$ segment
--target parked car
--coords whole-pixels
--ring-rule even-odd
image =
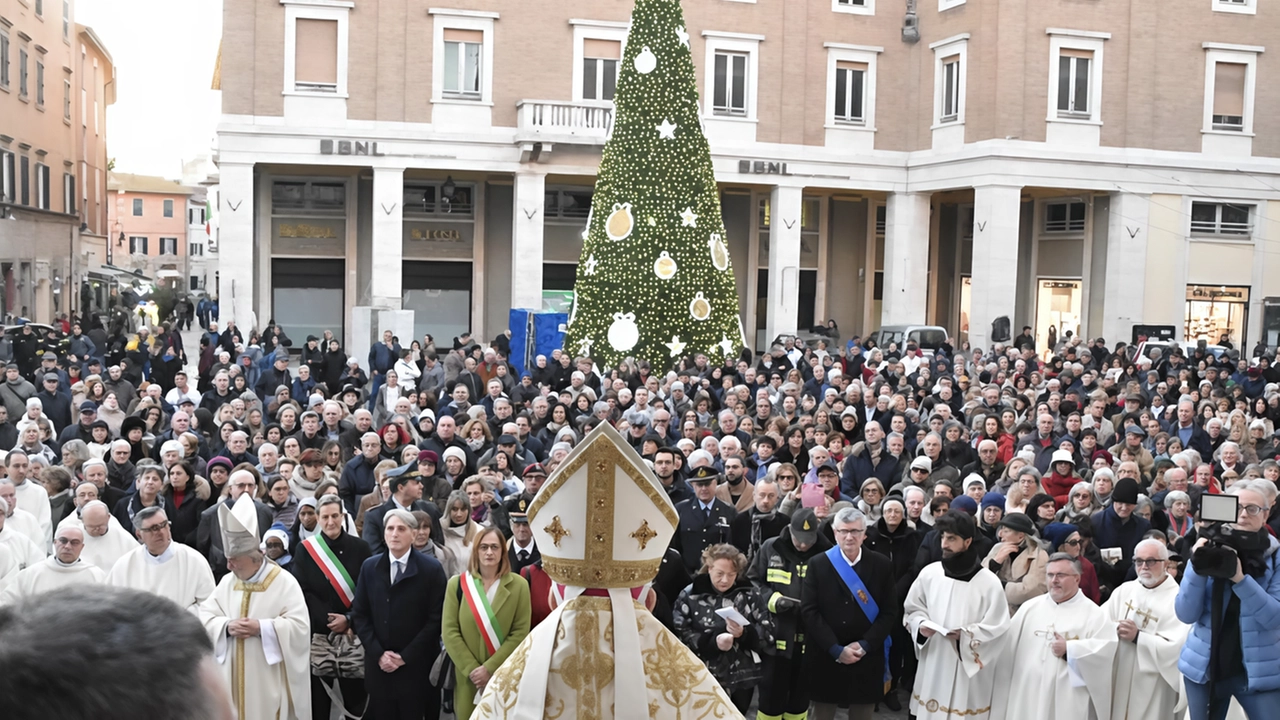
[[[926,355],[931,356],[937,349],[943,345],[949,335],[948,331],[940,326],[918,325],[891,325],[882,327],[869,335],[868,339],[873,340],[878,348],[887,349],[890,343],[896,343],[899,349],[904,348],[907,342],[915,342]]]
[[[1144,341],[1137,349],[1138,356],[1143,356],[1152,359],[1154,349],[1160,349],[1163,355],[1167,356],[1171,349],[1176,346],[1182,347],[1184,357],[1190,357],[1195,351],[1198,343],[1192,342],[1179,343],[1168,341]],[[1206,345],[1206,351],[1212,354],[1215,358],[1220,358],[1228,349],[1224,347],[1214,344]]]

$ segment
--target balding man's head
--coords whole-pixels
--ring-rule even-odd
[[[235,471],[231,474],[228,480],[229,492],[230,499],[234,501],[239,499],[239,497],[247,493],[252,497],[256,493],[257,487],[257,479],[252,472],[243,469]]]
[[[100,537],[106,534],[109,526],[110,513],[106,504],[97,500],[91,500],[82,508],[81,517],[85,532],[92,537]]]
[[[78,561],[84,546],[84,531],[79,527],[72,525],[67,525],[59,528],[55,534],[54,543],[55,554],[58,561],[65,564],[70,564]]]

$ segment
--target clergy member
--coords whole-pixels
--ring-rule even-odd
[[[564,459],[529,507],[528,520],[542,557],[543,568],[555,583],[551,600],[555,608],[524,640],[487,683],[470,720],[543,718],[546,708],[555,708],[562,718],[594,718],[601,720],[674,720],[678,718],[742,718],[702,661],[648,611],[657,595],[650,588],[676,529],[677,515],[663,487],[638,454],[612,426],[603,422]]]
[[[9,519],[6,515],[10,509],[8,501],[0,496],[0,546],[6,546],[21,570],[39,564],[47,557],[45,552],[40,548],[27,536],[9,526]]]
[[[205,558],[189,546],[173,542],[170,523],[162,507],[152,506],[141,510],[133,517],[133,524],[142,544],[115,563],[108,575],[108,583],[114,586],[147,591],[171,600],[183,608],[198,614],[200,604],[212,594],[215,588],[212,573]]]
[[[1180,588],[1165,568],[1170,553],[1164,543],[1150,538],[1137,544],[1132,561],[1138,579],[1120,585],[1102,608],[1116,627],[1114,637],[1068,643],[1068,661],[1086,683],[1112,685],[1111,717],[1115,720],[1171,720],[1181,716],[1185,703],[1183,696],[1183,678],[1176,664],[1190,628],[1175,616],[1175,601]]]
[[[13,553],[7,546],[0,544],[0,592],[2,592],[9,579],[16,576],[21,569],[19,564]]]
[[[33,515],[38,522],[42,540],[35,543],[47,554],[49,550],[49,540],[52,534],[51,515],[51,507],[49,503],[49,496],[42,484],[28,478],[30,464],[27,454],[20,450],[13,450],[6,456],[7,478],[14,486],[19,501],[18,505]]]
[[[994,693],[990,717],[994,720],[1018,720],[1034,718],[1038,720],[1083,720],[1109,716],[1111,687],[1107,683],[1081,687],[1072,675],[1067,662],[1067,648],[1071,642],[1108,637],[1115,632],[1104,611],[1085,596],[1079,589],[1082,570],[1078,560],[1066,553],[1056,553],[1049,558],[1046,571],[1049,593],[1031,599],[1022,605],[1014,616],[1006,640],[1009,644],[997,663],[997,685],[1002,691]]]
[[[35,515],[20,506],[21,502],[12,479],[0,478],[0,498],[8,502],[8,508],[5,519],[5,524],[15,531],[29,538],[41,552],[43,558],[50,554],[49,542],[42,537],[40,524]]]
[[[233,504],[218,504],[218,523],[229,572],[218,583],[213,594],[200,605],[199,615],[215,647],[215,658],[232,690],[233,702],[239,718],[278,718],[282,720],[311,720],[309,661],[311,631],[305,599],[294,577],[266,559],[259,547],[257,506],[250,493],[244,493]]]
[[[0,594],[0,606],[12,605],[20,600],[41,593],[75,585],[106,583],[106,573],[80,558],[84,542],[82,529],[72,527],[64,527],[59,530],[54,542],[55,554],[34,566],[28,567],[6,581],[4,589]]]
[[[926,566],[911,586],[904,604],[904,622],[920,660],[909,711],[920,720],[946,720],[952,717],[985,717],[990,709],[995,679],[995,660],[1003,645],[1001,641],[1011,622],[1005,593],[998,577],[982,564],[982,558],[973,542],[977,531],[975,519],[965,512],[953,510],[936,521],[934,526],[941,538],[942,560]]]
[[[86,504],[81,513],[81,520],[84,532],[84,549],[80,557],[85,561],[96,566],[108,574],[119,559],[139,546],[138,541],[118,524],[112,525],[110,512],[105,503],[95,500]]]

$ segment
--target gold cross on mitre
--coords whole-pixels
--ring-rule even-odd
[[[527,513],[543,560],[543,568],[554,581],[570,586],[601,589],[638,587],[653,579],[678,524],[678,517],[663,487],[641,457],[611,425],[601,423],[560,463],[532,502]],[[544,513],[552,522],[536,521]]]

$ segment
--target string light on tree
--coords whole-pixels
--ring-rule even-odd
[[[590,212],[575,286],[576,302],[564,346],[590,357],[602,367],[613,366],[626,357],[648,361],[654,369],[668,368],[687,351],[708,352],[715,360],[734,356],[744,343],[737,290],[723,222],[718,189],[700,116],[696,76],[680,2],[672,0],[636,0],[615,96],[615,116],[611,135],[604,149],[592,204],[599,212]]]

